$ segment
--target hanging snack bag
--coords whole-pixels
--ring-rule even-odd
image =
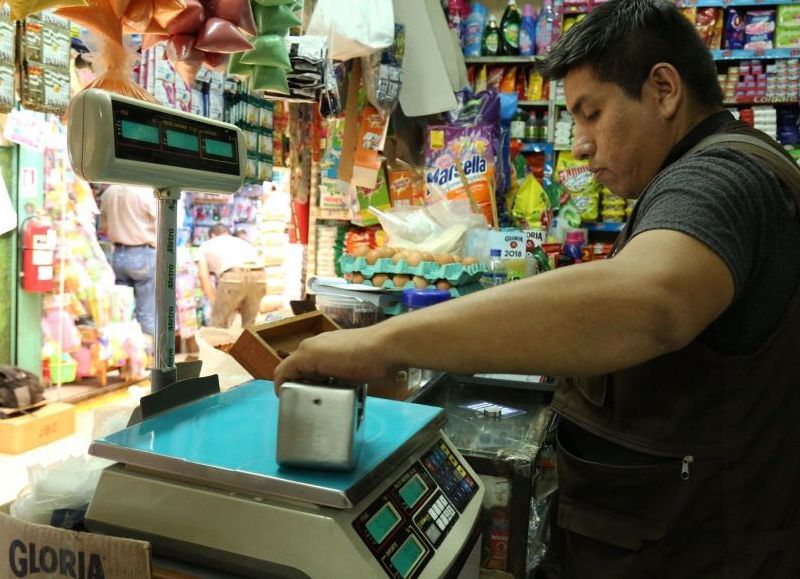
[[[743,49],[745,44],[745,18],[744,13],[741,9],[735,8],[727,8],[726,12],[725,27],[725,49],[732,50]]]
[[[449,199],[471,199],[486,217],[489,223],[493,223],[493,200],[492,189],[495,177],[495,156],[493,144],[493,128],[488,125],[466,126],[448,126],[429,126],[426,135],[426,182],[437,184]],[[469,193],[458,170],[456,160],[460,161],[464,177],[469,185]]]
[[[556,174],[559,182],[577,210],[583,222],[596,222],[599,218],[599,209],[600,201],[599,197],[600,189],[589,168],[587,162],[575,159],[570,152],[560,152],[556,166]]]
[[[696,15],[695,26],[701,37],[709,49],[719,49],[721,46],[721,41],[723,25],[722,12],[719,8],[698,8]]]
[[[745,38],[745,44],[744,48],[748,50],[765,50],[774,48],[774,41],[776,18],[776,11],[773,9],[765,10],[751,10],[746,13]]]
[[[522,229],[549,231],[552,221],[552,212],[547,194],[541,184],[532,174],[528,174],[522,183],[514,199],[511,213],[516,225]]]

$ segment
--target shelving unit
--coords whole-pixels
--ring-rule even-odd
[[[773,48],[775,49],[757,50],[710,50],[715,61],[747,60],[770,59],[779,59],[800,58],[800,49],[784,48]]]
[[[609,222],[598,222],[594,223],[585,223],[581,226],[590,231],[596,232],[619,233],[624,227],[625,223]]]
[[[800,4],[797,0],[682,0],[676,2],[676,6],[689,8],[694,7],[700,8],[707,7],[742,7],[786,5],[793,4]]]
[[[544,57],[539,56],[483,56],[479,57],[466,57],[464,62],[468,65],[473,64],[532,64]]]

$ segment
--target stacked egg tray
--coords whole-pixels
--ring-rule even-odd
[[[401,289],[421,287],[415,283],[414,278],[424,278],[428,283],[427,287],[435,288],[438,281],[447,281],[452,290],[477,284],[486,269],[485,265],[481,263],[473,263],[465,265],[459,263],[441,264],[434,262],[422,262],[415,266],[410,266],[406,260],[402,260],[395,264],[391,258],[380,258],[370,265],[364,257],[355,257],[351,255],[343,255],[339,263],[343,273],[349,280],[354,274],[361,274],[364,278],[364,285],[374,285],[372,280],[376,275],[380,276],[385,275],[389,277],[379,285],[383,289]],[[392,278],[397,275],[408,276],[409,281],[400,287],[395,284]],[[453,295],[462,295],[458,293]]]

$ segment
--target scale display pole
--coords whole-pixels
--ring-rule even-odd
[[[158,205],[155,285],[156,299],[155,339],[154,348],[154,366],[151,372],[151,391],[156,392],[176,382],[178,377],[175,361],[176,279],[177,260],[176,255],[177,207],[180,191],[169,189],[155,190]]]

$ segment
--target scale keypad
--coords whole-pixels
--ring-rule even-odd
[[[353,527],[390,577],[401,579],[413,579],[419,575],[458,520],[460,515],[478,491],[478,483],[470,476],[454,453],[444,441],[440,440],[417,462],[407,470],[376,500],[353,521]]]

